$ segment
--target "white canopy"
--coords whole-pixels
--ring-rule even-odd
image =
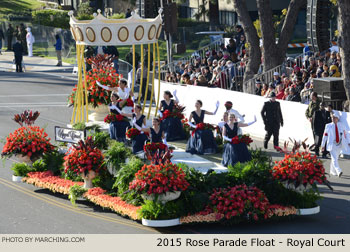
[[[159,15],[153,19],[144,19],[134,12],[132,16],[126,19],[107,19],[102,15],[100,10],[98,10],[98,14],[94,14],[94,20],[78,20],[73,16],[73,12],[69,12],[70,20],[70,29],[77,44],[95,46],[112,46],[125,45],[148,44],[157,42],[162,30],[162,25],[161,10],[159,11]]]

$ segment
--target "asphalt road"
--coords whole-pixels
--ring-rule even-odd
[[[299,217],[290,220],[257,224],[245,224],[228,227],[217,225],[200,225],[184,226],[162,229],[156,229],[144,227],[140,223],[123,218],[114,213],[95,206],[85,201],[78,201],[78,207],[72,207],[67,197],[52,193],[47,190],[39,189],[27,184],[10,182],[12,173],[9,168],[13,162],[9,160],[0,169],[0,211],[1,215],[0,222],[0,234],[11,233],[59,234],[66,233],[77,234],[82,233],[86,234],[95,233],[102,234],[109,233],[113,234],[120,233],[124,234],[149,233],[273,233],[350,233],[350,160],[340,160],[344,175],[340,178],[331,177],[330,180],[334,188],[334,192],[329,191],[326,187],[321,187],[324,198],[320,203],[321,211],[318,215]],[[50,71],[52,72],[28,72],[19,74],[11,72],[0,72],[0,135],[2,139],[18,126],[12,119],[13,115],[27,109],[39,110],[41,114],[37,122],[38,125],[45,127],[49,135],[53,137],[53,130],[55,125],[64,126],[70,121],[72,109],[66,107],[67,96],[75,82],[71,75],[66,72]],[[277,159],[282,156],[269,149],[270,154]],[[260,140],[253,141],[259,147],[263,146]],[[325,160],[325,166],[329,169],[329,160]],[[0,146],[1,150],[3,145],[1,142]]]

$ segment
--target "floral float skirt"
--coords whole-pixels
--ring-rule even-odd
[[[230,165],[233,166],[238,162],[239,162],[243,163],[251,160],[251,154],[248,149],[246,144],[244,143],[233,144],[231,143],[226,143],[224,146],[224,150],[221,164],[226,167]]]
[[[161,126],[165,133],[166,139],[168,141],[173,141],[182,140],[186,138],[182,123],[180,119],[178,118],[167,118],[163,120]]]
[[[187,143],[186,152],[188,152],[192,154],[201,154],[199,155],[208,154],[213,154],[217,153],[217,145],[215,139],[211,130],[196,130],[196,132],[190,138]]]

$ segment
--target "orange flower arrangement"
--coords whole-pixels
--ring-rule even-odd
[[[22,181],[35,186],[41,188],[47,189],[53,192],[58,192],[67,195],[69,195],[69,188],[77,184],[81,186],[85,183],[81,182],[74,182],[70,180],[63,179],[57,176],[53,176],[53,174],[50,170],[46,172],[30,172],[26,175],[29,177],[24,177]]]

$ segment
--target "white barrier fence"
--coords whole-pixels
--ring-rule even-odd
[[[233,91],[217,88],[212,88],[196,86],[175,84],[161,81],[160,91],[162,96],[164,91],[168,90],[172,92],[177,89],[177,95],[180,101],[179,104],[186,106],[185,114],[187,118],[195,108],[194,106],[197,99],[203,102],[203,109],[212,112],[215,110],[215,105],[218,100],[221,102],[217,114],[214,116],[206,115],[204,121],[207,123],[216,124],[220,122],[225,111],[224,103],[230,100],[233,104],[233,109],[237,110],[241,115],[245,114],[245,121],[247,122],[252,121],[255,114],[257,118],[257,122],[250,126],[242,129],[244,133],[247,133],[254,137],[263,138],[265,134],[264,124],[260,113],[264,103],[269,100],[267,98],[235,91]],[[280,142],[289,141],[289,138],[297,140],[304,140],[308,138],[308,143],[313,145],[313,136],[310,123],[305,116],[307,105],[295,102],[284,101],[280,101],[284,121],[284,125],[280,130]],[[349,131],[350,119],[350,113],[341,112],[341,122],[344,123]],[[158,94],[158,85],[155,85],[155,94]],[[158,83],[157,79],[154,83]],[[269,144],[273,144],[271,140]],[[350,153],[349,149],[346,153]]]

